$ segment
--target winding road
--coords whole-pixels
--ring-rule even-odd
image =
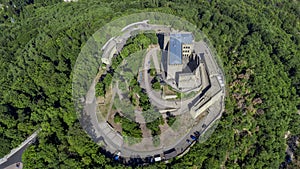
[[[124,142],[122,136],[113,129],[106,121],[106,119],[102,119],[98,122],[97,113],[97,105],[95,96],[95,92],[94,88],[95,84],[93,84],[88,92],[86,96],[87,100],[86,101],[84,114],[85,118],[89,120],[91,124],[91,131],[87,131],[93,139],[94,141],[99,142],[99,141],[104,143],[105,149],[113,154],[117,151],[120,151],[122,157],[128,160],[132,157],[138,157],[143,158],[156,155],[161,154],[171,149],[176,149],[176,155],[183,153],[190,145],[186,140],[190,139],[190,135],[196,131],[200,131],[202,133],[209,129],[215,121],[220,118],[222,113],[224,109],[224,96],[218,99],[218,100],[214,105],[218,108],[208,108],[209,115],[201,121],[196,124],[194,124],[190,130],[186,131],[185,135],[179,139],[172,145],[165,147],[158,148],[151,151],[144,151],[140,149],[134,149],[124,146]],[[144,82],[145,89],[153,105],[155,105],[161,108],[174,108],[180,110],[177,112],[185,112],[189,110],[188,105],[196,96],[190,99],[185,100],[179,103],[179,104],[175,101],[171,101],[165,100],[152,91],[151,87],[150,78],[148,71],[150,67],[150,61],[152,57],[157,71],[158,68],[157,57],[157,53],[159,50],[159,48],[153,48],[148,51],[145,57],[143,67],[143,74]],[[166,26],[156,25],[150,25],[144,22],[140,22],[126,27],[124,34],[109,41],[114,43],[108,43],[105,50],[112,48],[112,46],[116,45],[118,50],[120,50],[126,42],[130,36],[130,32],[138,29],[143,30],[153,30],[162,29],[171,30],[170,28],[166,28]],[[218,74],[218,76],[223,76],[219,71],[214,70],[217,66],[213,65],[213,66],[208,67],[208,73],[214,73],[209,76],[210,77],[214,76]],[[103,58],[109,58],[108,53],[110,52],[104,52]],[[212,57],[209,50],[209,53],[206,49],[205,52],[208,56],[208,57]],[[216,64],[213,59],[209,59],[210,64]],[[223,87],[223,94],[225,89]],[[119,48],[117,47],[119,42]]]

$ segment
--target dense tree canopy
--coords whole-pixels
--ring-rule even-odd
[[[3,0],[0,9],[0,91],[0,156],[5,155],[11,149],[15,147],[38,128],[42,128],[37,143],[27,149],[23,157],[26,168],[104,168],[123,167],[122,165],[111,161],[108,157],[103,155],[103,150],[86,135],[80,126],[76,116],[72,99],[72,71],[81,48],[95,31],[108,22],[123,15],[144,11],[156,11],[168,13],[184,18],[194,24],[207,35],[221,59],[226,77],[227,87],[226,110],[216,130],[208,140],[191,148],[190,152],[181,158],[171,160],[169,164],[157,163],[148,168],[164,168],[166,164],[176,168],[196,167],[201,168],[218,168],[222,166],[229,168],[278,168],[285,158],[285,149],[286,141],[283,136],[288,130],[293,135],[300,135],[299,125],[300,118],[296,108],[300,109],[300,13],[299,2],[292,0],[257,1],[253,0],[242,1],[230,0],[226,1],[220,0],[203,1],[181,0],[168,1],[146,0],[141,1],[87,0],[69,3],[53,1],[31,1]],[[151,44],[152,39],[141,43]],[[300,155],[298,150],[294,155]]]

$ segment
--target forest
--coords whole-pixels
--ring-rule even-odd
[[[8,153],[39,128],[42,129],[36,142],[25,150],[23,157],[24,168],[124,168],[125,166],[112,160],[98,145],[91,140],[81,127],[76,115],[72,95],[72,85],[73,69],[81,49],[94,32],[107,23],[122,16],[145,11],[168,13],[183,18],[197,26],[201,31],[205,33],[215,48],[218,55],[221,59],[226,79],[226,107],[215,131],[207,141],[195,144],[184,157],[171,159],[167,164],[163,162],[150,165],[142,168],[275,168],[283,167],[300,168],[300,148],[291,141],[300,136],[300,4],[297,0],[274,0],[268,1],[246,0],[169,0],[126,0],[122,1],[110,0],[83,0],[68,3],[57,0],[46,1],[42,0],[0,0],[0,84],[0,158]],[[294,156],[292,161],[288,163],[283,163],[286,158],[286,147],[293,144]],[[285,138],[289,130],[290,134]]]

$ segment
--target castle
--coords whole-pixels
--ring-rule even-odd
[[[161,64],[162,68],[164,71],[163,77],[166,82],[174,88],[181,91],[190,91],[199,88],[201,85],[200,69],[199,68],[201,58],[194,52],[193,47],[194,49],[194,43],[193,45],[194,39],[192,33],[185,32],[183,33],[168,33],[170,34],[165,33],[163,36],[163,48]]]

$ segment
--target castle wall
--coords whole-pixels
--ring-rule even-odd
[[[176,71],[177,72],[181,72],[183,68],[183,65],[182,64],[174,65],[169,65],[168,63],[167,68],[167,80],[173,79],[175,80]]]

